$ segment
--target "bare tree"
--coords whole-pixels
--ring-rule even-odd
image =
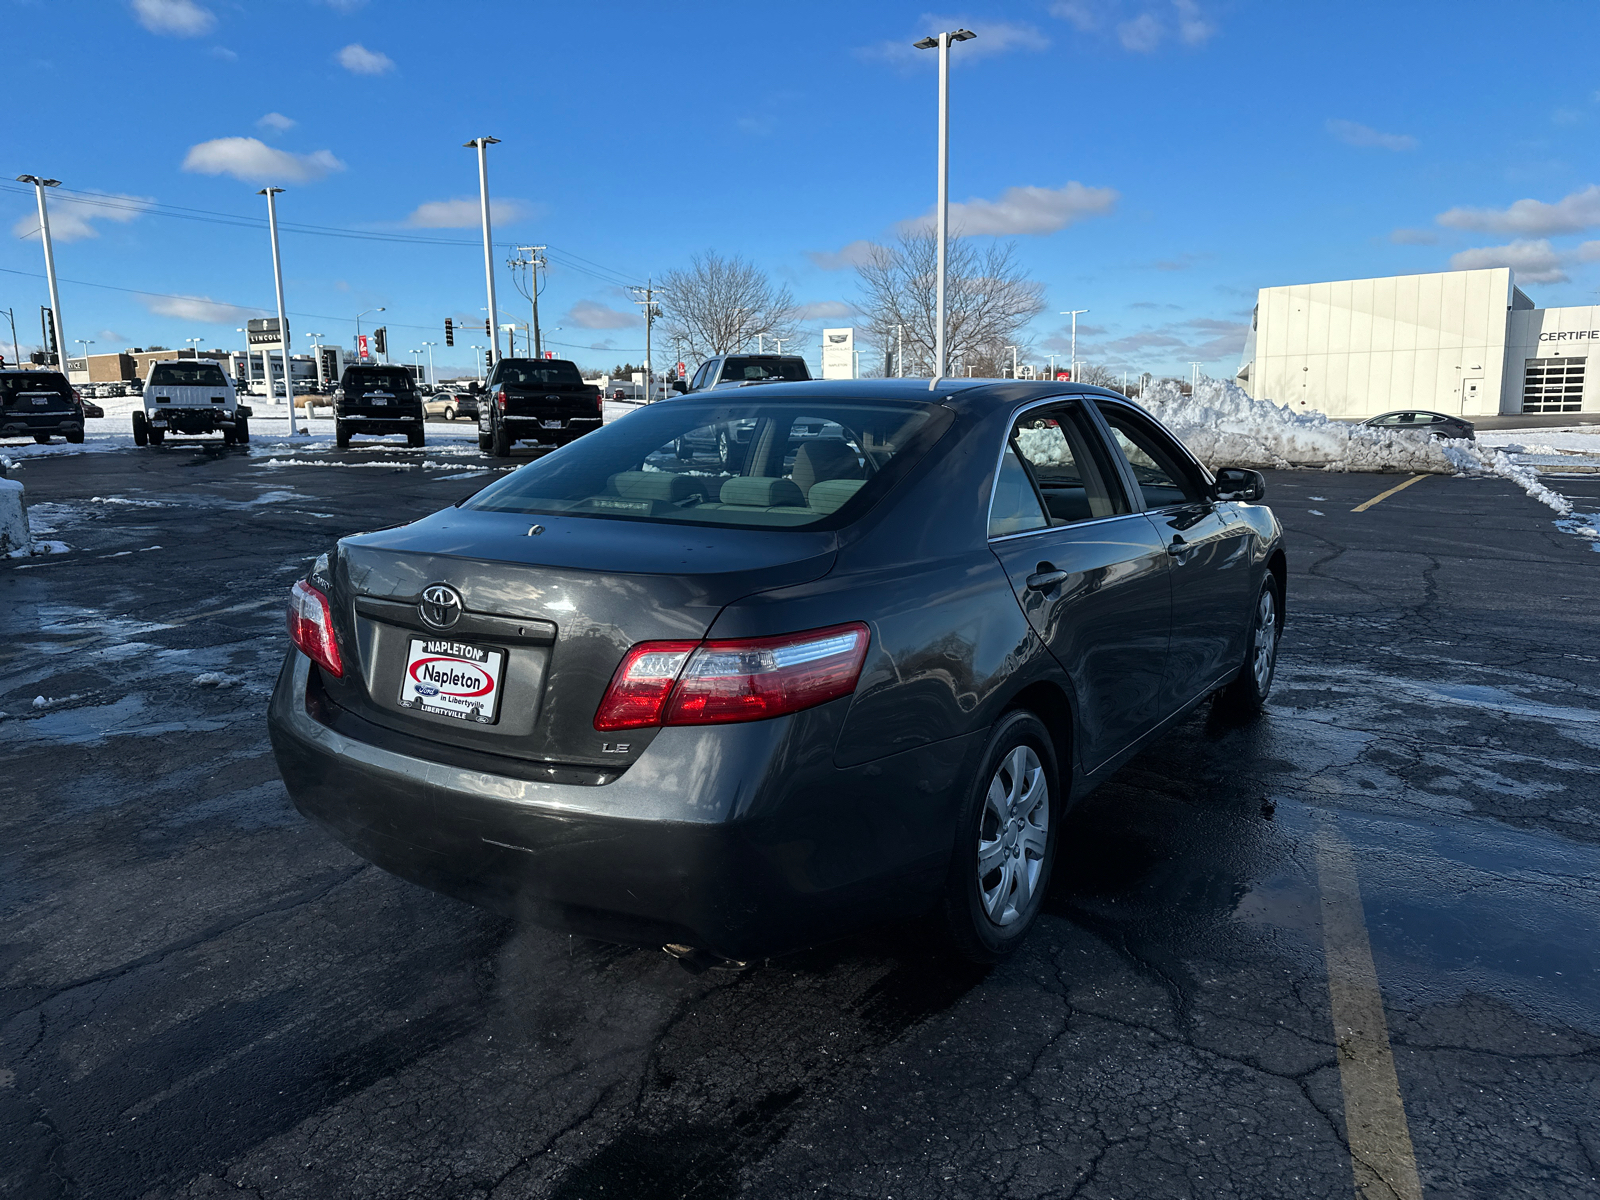
[[[1121,376],[1104,365],[1080,361],[1076,381],[1086,384],[1119,391],[1123,390]]]
[[[980,251],[970,241],[957,237],[949,242],[946,277],[948,371],[993,376],[1009,373],[1011,355],[1007,347],[1016,343],[1024,326],[1043,311],[1044,284],[1028,279],[1016,262],[1014,245],[995,243]],[[933,372],[935,347],[937,238],[931,231],[903,233],[895,245],[874,245],[857,273],[865,295],[868,340],[886,351],[902,343],[905,374],[927,376]]]
[[[669,339],[680,341],[695,359],[755,348],[758,338],[791,340],[795,335],[794,300],[786,286],[774,286],[765,272],[738,256],[726,258],[709,251],[692,259],[690,269],[669,271],[661,284],[663,325]]]

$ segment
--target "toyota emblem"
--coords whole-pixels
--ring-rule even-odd
[[[463,612],[463,599],[454,588],[444,584],[433,584],[424,589],[418,608],[420,617],[425,624],[438,629],[446,629],[456,624]]]

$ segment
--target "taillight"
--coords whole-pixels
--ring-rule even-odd
[[[495,393],[494,399],[499,408],[503,412],[506,410],[507,400],[504,390],[500,390]]]
[[[343,677],[342,661],[334,633],[330,606],[326,595],[302,579],[294,584],[289,597],[287,615],[288,631],[294,645],[320,666],[336,677]]]
[[[696,725],[760,720],[796,712],[852,693],[856,686],[871,636],[866,625],[857,623],[774,637],[693,642],[645,642],[630,649],[613,678],[594,720],[596,729],[603,731],[659,725]]]

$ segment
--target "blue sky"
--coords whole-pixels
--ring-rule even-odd
[[[482,318],[483,280],[471,136],[491,134],[490,189],[502,211],[495,240],[551,246],[541,317],[550,342],[587,367],[641,358],[644,337],[627,290],[707,249],[748,257],[790,287],[813,328],[852,324],[852,249],[928,212],[934,196],[935,54],[909,48],[924,33],[966,25],[979,37],[953,50],[951,194],[967,230],[1014,239],[1024,269],[1047,285],[1048,311],[1030,330],[1036,358],[1066,349],[1064,309],[1080,308],[1080,356],[1115,367],[1186,375],[1190,359],[1231,376],[1258,286],[1509,263],[1541,306],[1593,302],[1600,273],[1600,191],[1591,148],[1600,129],[1600,72],[1583,52],[1600,29],[1594,4],[1289,4],[1247,0],[1060,0],[931,10],[919,4],[443,4],[396,0],[6,0],[8,56],[0,306],[16,308],[22,343],[38,343],[37,305],[47,302],[30,188],[8,181],[24,171],[63,179],[51,207],[67,339],[94,338],[96,351],[156,343],[238,346],[241,318],[274,305],[261,183],[281,184],[280,220],[368,237],[284,230],[287,302],[298,346],[311,331],[350,344],[357,311],[385,305],[393,358],[435,340],[438,366],[466,368],[471,352],[443,348],[443,318]],[[502,320],[528,318],[504,268],[499,272]]]

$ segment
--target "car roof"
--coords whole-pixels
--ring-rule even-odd
[[[787,403],[808,398],[837,401],[846,398],[867,401],[880,399],[943,404],[959,412],[986,412],[996,407],[1074,396],[1085,396],[1137,405],[1119,393],[1105,389],[1064,382],[946,377],[933,389],[928,379],[869,379],[763,382],[749,387],[703,390],[676,397],[680,401],[701,400],[721,404],[733,402],[726,398],[736,394],[742,404]]]
[[[1418,414],[1450,420],[1462,420],[1459,417],[1434,411],[1417,408],[1409,408],[1398,410],[1392,410],[1377,415],[1367,420],[1377,420],[1384,417],[1398,415],[1405,413]]]

